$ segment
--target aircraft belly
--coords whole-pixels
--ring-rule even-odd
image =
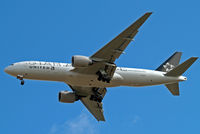
[[[158,85],[168,83],[177,82],[177,78],[171,78],[164,76],[162,72],[155,72],[149,71],[151,72],[145,71],[147,72],[123,72],[119,74],[123,77],[124,80],[122,84],[124,86],[143,86]]]
[[[98,81],[98,76],[96,75],[89,75],[77,73],[72,74],[74,75],[67,76],[69,77],[64,81],[68,84],[73,86],[77,86],[92,87],[114,87],[119,86],[121,85],[117,84],[118,79],[114,77],[113,78],[110,83],[102,82],[103,81]]]
[[[68,73],[68,71],[63,69],[47,70],[38,69],[34,69],[24,68],[23,73],[20,75],[24,75],[22,76],[26,79],[43,80],[48,81],[65,81],[63,80],[67,79]]]

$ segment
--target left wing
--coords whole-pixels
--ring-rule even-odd
[[[107,88],[98,88],[86,87],[82,87],[70,86],[73,91],[79,96],[81,101],[93,116],[99,121],[105,121],[104,115],[103,112],[103,105],[102,101],[105,95],[107,90],[105,89]]]
[[[90,100],[90,97],[92,96],[86,96],[88,97],[83,97],[80,99],[81,101],[89,111],[90,112],[91,112],[94,117],[99,121],[105,121],[105,119],[103,113],[103,109],[102,105],[103,105],[101,101],[101,103],[96,101]]]

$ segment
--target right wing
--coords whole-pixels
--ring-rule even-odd
[[[107,90],[105,89],[107,88],[99,88],[87,87],[83,87],[71,86],[69,85],[72,90],[79,96],[81,101],[92,115],[99,121],[105,121],[104,115],[103,112],[103,103],[101,102],[105,95]],[[101,97],[101,99],[100,100],[96,98],[96,96]]]
[[[122,32],[116,37],[102,48],[93,55],[90,58],[94,60],[95,61],[104,61],[110,63],[114,63],[116,59],[120,56],[128,45],[133,39],[134,38],[138,31],[138,30],[142,25],[148,18],[152,13],[153,12],[148,12],[146,13],[131,25],[126,29]]]
[[[99,50],[94,54],[90,57],[94,62],[95,63],[85,68],[75,68],[74,71],[76,72],[88,74],[95,74],[100,70],[104,70],[108,75],[108,76],[112,78],[116,68],[116,66],[114,63],[116,59],[120,56],[128,45],[133,39],[137,33],[139,28],[143,25],[142,24],[148,19],[148,17],[153,13],[150,12],[146,13],[121,33],[111,41],[104,46],[104,47]]]

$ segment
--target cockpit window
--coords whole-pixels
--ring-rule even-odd
[[[10,64],[10,66],[13,66],[15,64]]]

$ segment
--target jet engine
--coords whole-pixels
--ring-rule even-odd
[[[78,100],[78,96],[73,92],[66,91],[62,91],[58,93],[60,94],[58,96],[59,102],[68,103],[73,103]]]
[[[76,55],[72,57],[72,66],[75,67],[79,68],[80,67],[87,67],[93,63],[93,62],[89,57]]]

